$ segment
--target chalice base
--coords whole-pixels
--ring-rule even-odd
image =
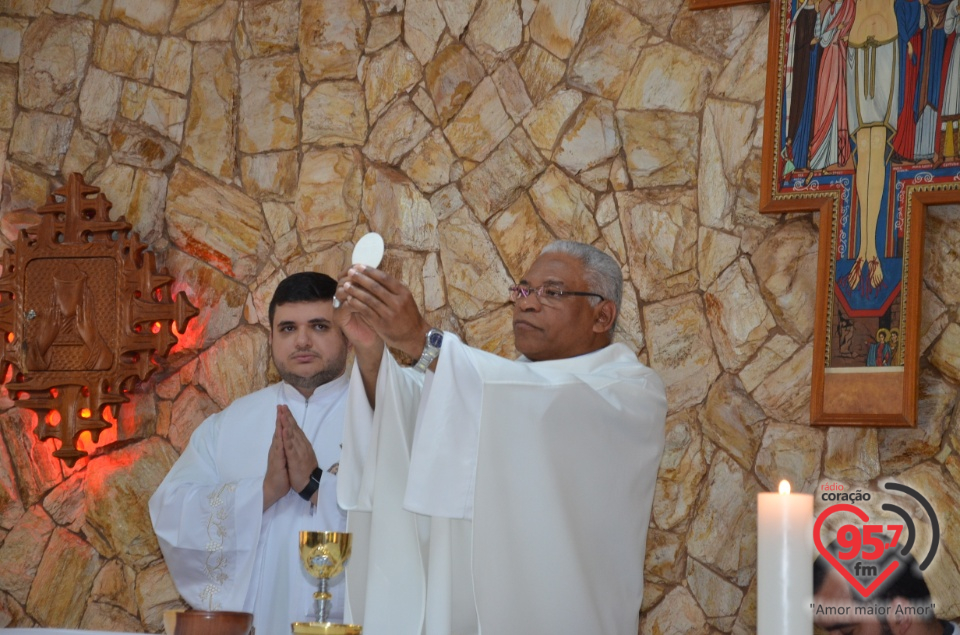
[[[326,622],[294,622],[292,625],[292,633],[295,635],[362,635],[362,626],[349,624],[341,624]]]

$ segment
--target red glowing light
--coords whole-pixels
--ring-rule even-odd
[[[151,328],[152,333],[157,334],[160,332],[161,328],[161,323],[159,322],[154,322]]]
[[[82,408],[80,411],[80,417],[84,419],[88,419],[91,417],[92,413],[90,409],[88,408]]]
[[[11,332],[9,332],[6,338],[8,343],[13,343],[15,338],[14,334]]]
[[[60,423],[61,419],[60,413],[54,410],[50,410],[46,415],[44,419],[44,422],[49,425],[54,426],[58,425]]]

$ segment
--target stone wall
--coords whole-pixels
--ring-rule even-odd
[[[147,520],[146,501],[203,417],[268,381],[266,303],[280,277],[305,269],[339,272],[356,237],[375,229],[390,245],[384,267],[406,280],[433,323],[459,332],[473,345],[512,355],[507,287],[555,236],[593,242],[619,260],[628,280],[619,335],[667,381],[670,413],[649,541],[642,633],[749,633],[755,631],[756,494],[785,477],[809,493],[824,479],[873,490],[887,476],[914,485],[932,499],[945,532],[944,548],[929,575],[944,616],[960,616],[960,526],[952,503],[960,498],[957,384],[960,380],[956,209],[934,210],[928,220],[923,318],[920,428],[911,431],[808,427],[818,219],[814,215],[762,216],[757,212],[768,12],[764,5],[691,13],[677,0],[5,0],[0,11],[0,225],[8,245],[66,173],[80,172],[113,202],[113,216],[125,215],[201,311],[173,355],[119,412],[117,425],[71,470],[59,464],[31,433],[36,422],[3,397],[0,419],[0,627],[32,625],[159,631],[163,609],[181,606]]]

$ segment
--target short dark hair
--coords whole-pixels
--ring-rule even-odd
[[[292,274],[279,283],[269,304],[268,314],[271,327],[277,306],[292,303],[332,300],[336,292],[337,286],[337,281],[326,274],[308,271]]]
[[[911,553],[901,556],[899,546],[892,553],[886,554],[879,560],[867,561],[860,552],[854,559],[848,561],[849,565],[859,562],[876,566],[878,571],[884,571],[892,560],[899,560],[899,565],[884,582],[873,591],[869,598],[865,598],[857,589],[850,585],[853,602],[861,603],[868,600],[889,601],[901,596],[912,604],[930,604],[931,595],[918,563]],[[813,579],[814,595],[820,590],[826,577],[834,567],[820,554],[814,564]],[[837,542],[833,541],[826,548],[836,558],[840,548]],[[882,534],[877,534],[885,544],[889,544],[890,538]]]

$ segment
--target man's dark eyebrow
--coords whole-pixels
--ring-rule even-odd
[[[308,321],[308,325],[329,325],[333,323],[327,318],[318,317],[320,318],[313,318]],[[277,327],[287,326],[291,326],[296,325],[296,322],[292,320],[284,320],[276,323]]]
[[[564,286],[565,282],[560,279],[551,277],[545,280],[540,284],[545,285]],[[517,284],[524,284],[530,286],[532,286],[530,282],[525,279],[521,279]]]

